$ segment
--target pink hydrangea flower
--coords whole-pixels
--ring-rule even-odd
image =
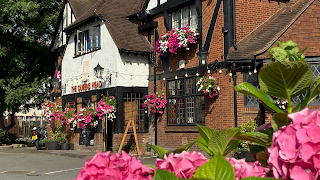
[[[230,158],[226,157],[226,160],[230,162],[230,163],[234,169],[235,175],[235,180],[238,180],[242,178],[253,176],[262,177],[266,177],[268,172],[269,172],[269,169],[262,166],[260,164],[258,161],[251,163],[253,162],[246,162],[245,159],[240,159]]]
[[[200,153],[194,151],[192,152],[183,151],[182,153],[178,154],[174,154],[172,153],[167,156],[165,154],[164,159],[157,159],[155,164],[158,169],[166,170],[170,171],[174,173],[180,178],[192,178],[195,172],[201,165],[205,164],[208,160],[207,158],[206,158]]]
[[[154,169],[148,167],[141,164],[141,161],[136,158],[137,157],[132,157],[124,151],[120,154],[111,154],[109,150],[108,152],[104,153],[97,152],[97,153],[93,158],[86,161],[84,167],[79,171],[78,176],[73,180],[89,180],[98,179],[119,180],[152,180],[154,172]]]
[[[274,177],[279,178],[281,177],[286,179],[290,178],[294,180],[312,180],[318,178],[318,173],[320,169],[319,159],[320,145],[320,114],[318,110],[311,111],[307,108],[299,112],[290,114],[288,116],[292,121],[288,126],[284,126],[280,128],[280,130],[274,133],[272,146],[268,149],[269,157],[268,161],[270,166],[273,170]]]

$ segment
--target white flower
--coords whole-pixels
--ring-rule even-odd
[[[220,91],[220,87],[218,86],[215,88],[219,91]]]
[[[186,50],[190,50],[190,48],[186,48]]]

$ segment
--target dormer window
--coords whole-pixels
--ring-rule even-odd
[[[190,28],[195,29],[199,28],[198,27],[198,18],[195,4],[192,5],[184,7],[171,13],[171,23],[172,29],[174,28],[178,30],[182,27],[186,26],[188,23],[190,26]]]
[[[75,56],[77,56],[91,52],[101,48],[100,43],[100,25],[91,27],[87,30],[83,31],[77,30],[77,33],[75,39],[76,41],[75,46]]]

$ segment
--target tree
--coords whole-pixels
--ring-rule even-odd
[[[48,77],[54,73],[54,55],[50,53],[49,48],[54,33],[54,29],[62,2],[62,0],[0,0],[0,29],[0,129],[6,132],[15,125],[13,117],[15,113],[23,110],[27,110],[32,107],[39,106],[44,97],[43,84],[49,81]],[[9,112],[11,119],[11,124],[5,128],[3,116],[1,116],[5,111]],[[33,99],[32,103],[25,103],[31,99]]]

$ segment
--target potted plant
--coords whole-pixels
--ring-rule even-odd
[[[61,143],[61,150],[69,150],[69,143],[66,137],[62,137],[60,141]]]

